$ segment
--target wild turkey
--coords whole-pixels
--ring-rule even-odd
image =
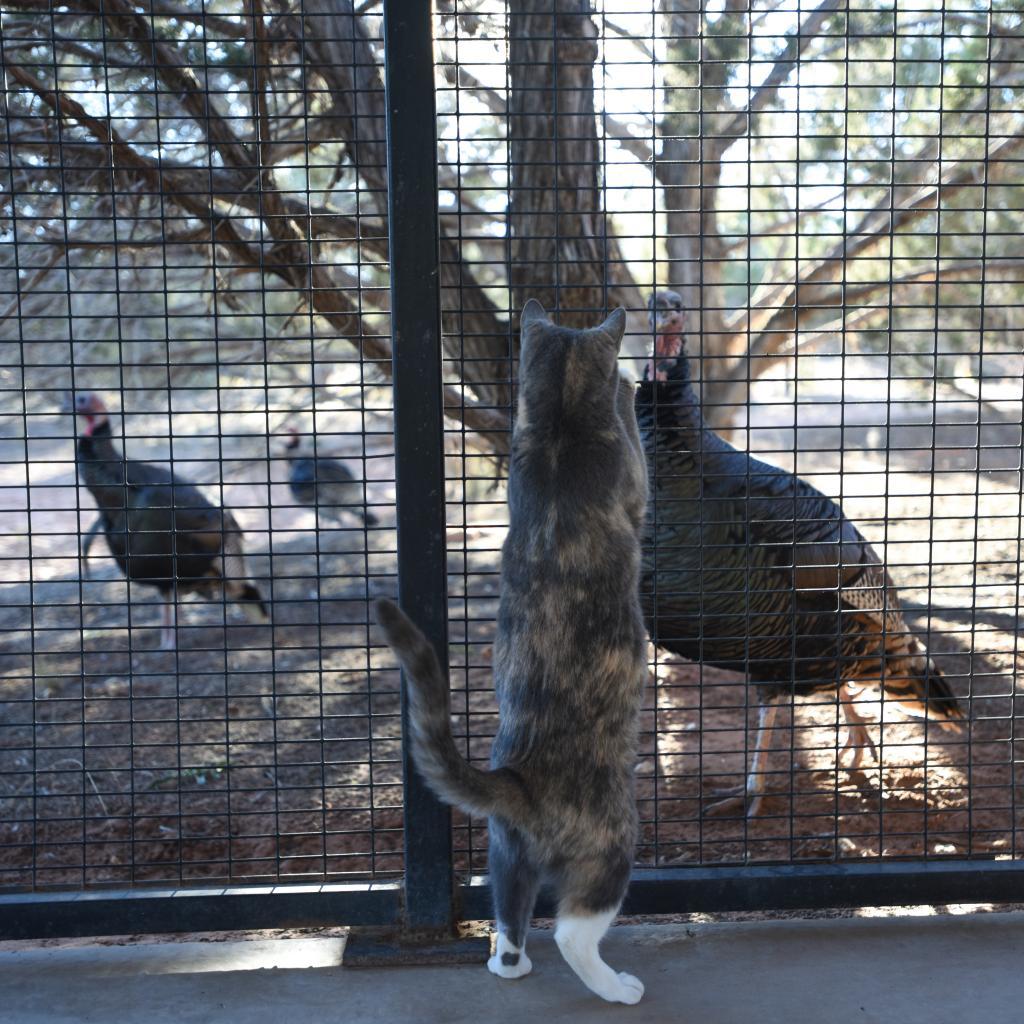
[[[636,409],[648,463],[652,490],[645,544],[641,602],[654,644],[697,662],[748,673],[761,695],[758,731],[746,785],[736,792],[750,800],[748,814],[757,815],[764,793],[763,763],[766,735],[772,729],[781,698],[836,689],[849,731],[840,758],[852,749],[851,767],[856,768],[873,744],[852,701],[855,685],[874,681],[908,713],[935,718],[946,728],[963,715],[947,682],[904,622],[895,588],[880,558],[836,503],[798,477],[734,448],[706,427],[692,384],[684,347],[682,302],[676,292],[660,291],[648,303],[655,351],[637,390]],[[735,803],[731,799],[707,810],[720,810]]]
[[[337,520],[346,512],[353,514],[368,526],[375,526],[379,520],[366,508],[364,485],[343,462],[332,458],[307,456],[300,453],[301,437],[296,428],[288,428],[289,437],[285,449],[289,464],[289,489],[298,503],[315,509],[318,513]]]
[[[248,579],[241,530],[231,513],[212,504],[190,483],[160,467],[143,462],[125,459],[113,444],[109,418],[103,402],[93,393],[78,393],[73,400],[73,411],[85,421],[75,449],[78,473],[98,505],[101,522],[111,553],[130,582],[154,586],[164,598],[161,647],[174,647],[174,599],[183,593],[222,594],[239,603],[251,618],[267,618],[267,608],[257,587]],[[85,559],[96,529],[92,527],[82,545]]]

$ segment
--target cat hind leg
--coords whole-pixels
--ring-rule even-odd
[[[539,875],[528,856],[525,843],[521,837],[491,819],[490,834],[489,869],[494,896],[497,931],[495,954],[487,961],[488,971],[507,980],[521,978],[530,972],[532,964],[525,951],[525,942],[539,884]]]
[[[623,972],[616,972],[601,958],[598,945],[617,914],[618,907],[597,913],[558,914],[555,932],[555,940],[564,958],[580,979],[590,990],[607,1001],[635,1005],[644,995],[644,986],[636,977]]]
[[[616,972],[600,957],[599,944],[616,916],[628,885],[630,869],[630,856],[612,856],[589,873],[581,863],[568,870],[568,885],[562,890],[554,937],[562,956],[584,984],[597,995],[610,1002],[634,1004],[644,995],[644,986],[638,979],[626,973]]]

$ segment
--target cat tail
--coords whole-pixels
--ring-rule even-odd
[[[432,646],[410,619],[392,601],[381,599],[374,603],[377,621],[405,671],[408,689],[409,715],[413,759],[417,768],[435,794],[443,801],[476,816],[499,816],[514,826],[526,828],[531,818],[529,798],[521,778],[508,767],[487,771],[472,766],[458,751],[451,729],[449,685]]]

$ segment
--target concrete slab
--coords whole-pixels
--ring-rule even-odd
[[[380,1022],[394,1024],[462,1024],[466,1022],[586,1022],[620,1018],[643,1024],[847,1024],[1019,1024],[1024,1018],[1024,914],[981,915],[619,927],[612,930],[603,947],[610,964],[640,976],[648,989],[643,1002],[633,1007],[607,1005],[589,994],[560,959],[550,932],[535,932],[529,943],[535,971],[522,981],[509,982],[490,977],[483,965],[352,970],[339,967],[342,939],[316,938],[245,942],[203,942],[62,948],[18,948],[0,953],[0,1019],[6,1024],[304,1024]]]

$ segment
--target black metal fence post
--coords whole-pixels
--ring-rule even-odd
[[[437,191],[437,152],[431,12],[430,0],[386,0],[384,6],[392,330],[399,598],[401,603],[434,645],[443,666],[448,664],[445,507]],[[453,922],[451,819],[449,809],[438,802],[414,770],[407,745],[403,748],[405,873],[405,926],[410,931],[451,929]],[[402,733],[407,736],[408,713],[403,682]]]

